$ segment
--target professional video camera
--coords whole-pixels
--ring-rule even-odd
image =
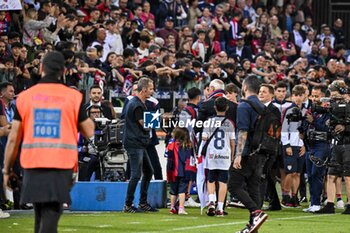
[[[330,126],[334,126],[339,124],[343,125],[347,125],[350,124],[350,104],[346,102],[343,98],[321,98],[322,103],[323,102],[328,102],[329,106],[328,107],[324,107],[317,105],[313,105],[311,109],[312,112],[315,112],[321,114],[329,113],[331,115],[330,122]]]
[[[350,125],[350,103],[347,102],[344,98],[340,97],[334,97],[330,98],[329,97],[325,98],[321,98],[321,102],[329,103],[327,107],[320,106],[316,104],[312,105],[311,111],[320,114],[330,114],[329,129],[327,140],[334,139],[337,141],[341,141],[343,134],[341,134],[335,133],[335,127],[338,125]]]
[[[98,149],[101,150],[105,150],[108,146],[108,144],[113,143],[118,144],[121,148],[122,146],[122,132],[121,128],[124,123],[124,121],[120,120],[110,120],[106,118],[95,118],[94,120],[96,128],[95,134],[95,138],[94,142]]]
[[[287,118],[288,122],[298,122],[304,120],[305,118],[302,113],[300,109],[296,107],[292,109],[292,112],[286,115],[286,120]]]
[[[96,124],[96,129],[94,141],[92,144],[96,151],[98,156],[100,167],[101,180],[104,181],[106,180],[111,181],[125,181],[126,179],[125,175],[128,157],[126,152],[122,144],[122,129],[124,125],[124,120],[110,120],[106,118],[95,118],[94,120]]]

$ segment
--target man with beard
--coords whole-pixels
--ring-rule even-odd
[[[99,106],[101,107],[103,116],[109,119],[113,119],[112,111],[110,107],[102,103],[102,91],[101,87],[97,85],[93,85],[90,89],[89,95],[90,99],[89,103],[88,103],[84,105],[84,109],[86,109],[87,110],[90,106],[95,105]]]
[[[249,76],[243,81],[242,88],[242,97],[249,102],[242,102],[238,105],[237,112],[237,124],[238,139],[235,158],[233,163],[233,167],[230,168],[229,183],[229,187],[230,191],[237,199],[243,203],[250,213],[249,221],[246,227],[240,231],[237,232],[242,233],[257,231],[268,217],[267,214],[260,210],[260,196],[259,187],[265,156],[261,156],[256,154],[250,156],[251,152],[249,146],[252,141],[254,133],[255,123],[258,118],[258,114],[251,105],[252,104],[263,109],[264,105],[259,100],[257,96],[260,86],[260,82],[256,76]]]

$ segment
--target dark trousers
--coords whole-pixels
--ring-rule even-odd
[[[276,188],[276,183],[275,178],[274,178],[277,172],[278,168],[278,164],[277,157],[275,156],[269,156],[269,158],[266,162],[263,171],[263,176],[261,182],[260,190],[261,194],[261,206],[259,207],[262,207],[265,197],[268,197],[269,201],[269,206],[274,209],[279,209],[281,208],[279,199],[278,194]]]
[[[84,177],[84,181],[90,181],[92,175],[95,171],[96,176],[95,179],[96,181],[99,177],[102,181],[103,175],[104,174],[100,174],[99,167],[99,159],[94,155],[90,155],[90,159],[87,165],[87,168],[86,177]]]
[[[57,233],[58,223],[60,216],[62,215],[63,209],[62,203],[54,202],[50,202],[48,203],[34,203],[35,219],[35,233]]]
[[[160,163],[158,154],[156,148],[157,147],[153,145],[149,145],[147,148],[147,152],[151,162],[154,172],[154,179],[157,180],[163,180],[162,172],[162,168]]]
[[[321,203],[321,198],[323,187],[323,183],[325,172],[325,167],[317,167],[310,159],[310,155],[312,154],[316,157],[322,160],[326,159],[330,152],[330,148],[329,147],[326,143],[322,144],[321,143],[309,148],[311,149],[310,150],[306,155],[306,168],[308,176],[310,195],[310,205],[320,205]]]
[[[129,156],[130,170],[130,178],[127,190],[127,195],[125,204],[130,207],[133,203],[134,195],[138,182],[141,178],[141,174],[143,174],[141,183],[140,196],[140,204],[144,204],[147,203],[147,192],[150,181],[153,175],[153,168],[148,155],[146,149],[137,149],[127,148],[128,158]]]
[[[230,168],[229,184],[228,186],[232,190],[229,190],[237,199],[241,201],[250,212],[260,209],[261,204],[260,195],[260,186],[261,176],[264,164],[266,160],[266,156],[257,155],[252,156],[246,156],[242,157],[241,164],[241,169]]]
[[[276,188],[276,182],[273,177],[273,174],[269,173],[268,173],[265,178],[261,180],[260,190],[261,194],[260,201],[260,207],[262,207],[265,197],[268,197],[269,202],[269,206],[274,209],[279,209],[281,208],[279,199],[278,194]]]
[[[300,180],[299,191],[300,197],[307,197],[306,185],[305,174],[307,174],[305,162],[302,170],[302,173],[300,175]]]

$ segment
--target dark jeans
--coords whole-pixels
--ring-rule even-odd
[[[269,201],[269,205],[271,208],[278,209],[281,207],[278,195],[276,188],[276,183],[274,178],[276,173],[279,168],[278,169],[278,164],[277,157],[273,156],[270,156],[270,157],[267,161],[264,167],[263,176],[264,176],[261,181],[260,190],[261,194],[260,205],[261,203],[260,208],[262,207],[265,197],[268,197]]]
[[[92,175],[95,171],[96,176],[95,179],[96,181],[99,177],[101,179],[103,175],[104,174],[100,174],[99,167],[99,159],[94,155],[90,155],[90,159],[87,165],[87,169],[86,178],[85,176],[84,181],[90,181]]]
[[[35,233],[57,233],[58,223],[60,216],[62,215],[63,209],[62,203],[54,202],[50,202],[48,203],[34,203],[35,217]]]
[[[163,180],[162,172],[162,168],[160,163],[158,154],[156,148],[157,147],[153,145],[149,145],[147,148],[147,152],[151,162],[154,172],[154,179],[157,180]]]
[[[260,209],[261,204],[260,195],[260,184],[263,167],[266,161],[266,157],[261,155],[256,155],[252,156],[246,156],[242,157],[241,164],[241,169],[230,168],[229,183],[230,193],[232,193],[237,199],[241,201],[250,212]]]
[[[321,203],[321,198],[323,187],[323,183],[325,172],[325,167],[317,167],[310,159],[310,155],[312,154],[316,157],[322,160],[326,159],[330,152],[330,146],[325,143],[323,144],[316,144],[315,146],[311,147],[310,146],[310,150],[306,155],[306,167],[310,189],[310,204],[313,205],[320,205]]]
[[[141,177],[142,172],[143,174],[141,183],[140,196],[140,204],[147,203],[147,193],[149,184],[154,172],[153,168],[148,155],[146,149],[138,149],[126,148],[129,158],[131,176],[129,182],[127,190],[127,195],[125,204],[128,206],[132,205],[134,199],[134,195],[138,182]]]

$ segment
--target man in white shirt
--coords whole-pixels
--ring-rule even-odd
[[[313,42],[315,37],[315,33],[311,31],[310,30],[307,34],[307,38],[303,44],[302,47],[300,54],[301,57],[305,57],[309,54],[311,54]]]
[[[139,60],[149,56],[149,45],[151,40],[150,40],[149,36],[145,35],[141,35],[139,39],[139,44],[140,42],[138,49],[137,47],[138,57]]]
[[[100,59],[101,62],[104,62],[106,59],[107,55],[110,51],[110,48],[106,42],[105,44],[106,34],[106,30],[103,28],[98,28],[96,35],[97,33],[96,39],[91,45],[91,47],[96,47],[94,46],[99,45],[103,47],[103,51],[102,56]]]
[[[110,20],[106,22],[106,30],[107,28],[106,35],[105,44],[107,44],[110,50],[110,52],[114,52],[117,54],[123,54],[123,44],[121,36],[119,32],[118,26],[115,21],[111,20]],[[106,56],[108,55],[107,53]]]

